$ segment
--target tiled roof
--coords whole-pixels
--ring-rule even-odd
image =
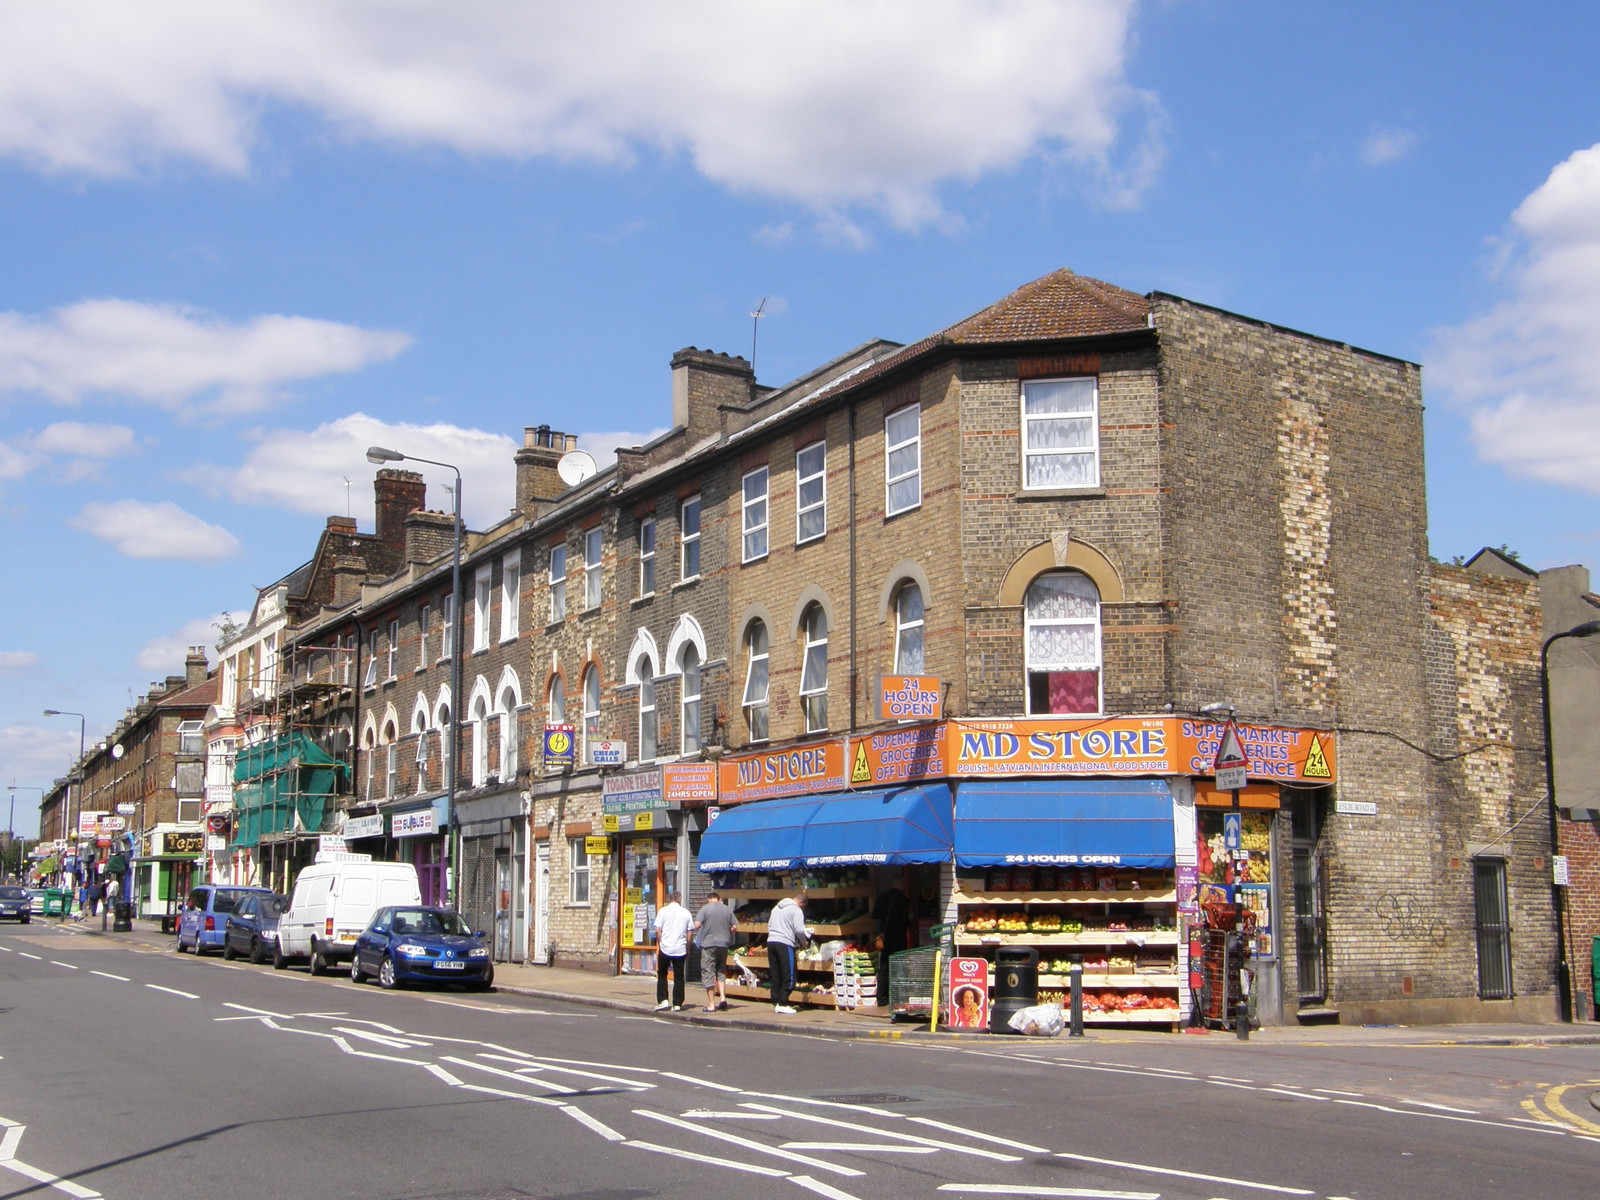
[[[1099,335],[1140,329],[1147,325],[1149,305],[1146,297],[1063,268],[1027,284],[992,305],[943,331],[943,340],[960,344],[978,344]]]

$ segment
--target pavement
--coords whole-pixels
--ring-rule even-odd
[[[727,1011],[704,1013],[705,990],[691,983],[686,990],[684,1011],[655,1013],[655,977],[634,975],[611,976],[589,971],[527,964],[497,963],[495,969],[495,990],[545,1001],[560,1001],[675,1020],[765,1032],[775,1031],[859,1039],[988,1041],[997,1035],[973,1031],[930,1031],[927,1021],[894,1020],[886,1009],[843,1010],[801,1007],[796,1014],[777,1014],[769,1003],[731,998]],[[1267,1046],[1314,1045],[1386,1046],[1513,1046],[1600,1045],[1600,1021],[1565,1024],[1465,1024],[1424,1026],[1331,1024],[1264,1026],[1251,1031],[1250,1042]],[[1172,1032],[1124,1027],[1087,1026],[1083,1043],[1104,1043],[1197,1041],[1203,1038],[1237,1041],[1236,1035],[1226,1032]],[[173,943],[154,920],[136,920],[132,932],[103,931],[98,916],[66,921],[66,927],[75,933],[164,949]],[[59,919],[34,917],[36,921],[59,925]],[[1593,1094],[1590,1102],[1600,1111],[1600,1093]]]

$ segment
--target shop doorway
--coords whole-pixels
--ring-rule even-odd
[[[549,901],[551,862],[550,845],[548,841],[541,841],[536,844],[533,927],[532,961],[539,965],[548,965],[550,940],[549,931]]]
[[[1327,1000],[1326,928],[1320,848],[1320,835],[1326,790],[1284,789],[1291,797],[1291,838],[1296,944],[1298,1001],[1301,1008],[1320,1006]]]

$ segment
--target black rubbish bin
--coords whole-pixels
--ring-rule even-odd
[[[1008,1022],[1014,1013],[1037,1004],[1039,952],[1035,948],[1025,947],[1002,947],[997,950],[995,961],[995,979],[990,1012],[990,1033],[1015,1033]]]
[[[132,928],[133,905],[129,902],[119,902],[114,907],[114,916],[112,928],[113,932],[130,932]]]

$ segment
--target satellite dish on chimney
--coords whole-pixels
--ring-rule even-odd
[[[113,745],[109,751],[113,759],[120,760],[125,755],[125,749],[123,745],[119,743]]]
[[[563,482],[570,487],[576,486],[597,473],[597,465],[593,457],[584,451],[575,449],[564,453],[557,463],[557,471]]]

